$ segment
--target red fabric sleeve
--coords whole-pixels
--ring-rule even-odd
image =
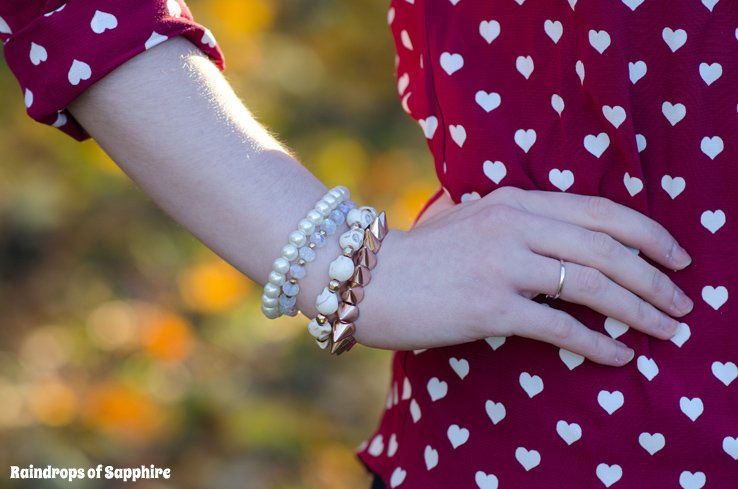
[[[171,37],[183,35],[207,54],[220,69],[224,69],[223,55],[209,30],[193,21],[192,15],[183,0],[71,0],[66,3],[62,0],[13,2],[0,0],[0,37],[4,42],[5,59],[19,82],[29,115],[37,121],[57,127],[79,141],[90,137],[65,108],[89,87],[129,59]]]

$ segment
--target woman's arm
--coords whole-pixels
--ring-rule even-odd
[[[568,315],[528,300],[539,293],[554,294],[559,277],[559,258],[566,260],[567,276],[561,300],[580,303],[663,340],[673,336],[679,324],[669,316],[681,317],[692,309],[692,302],[663,274],[626,249],[623,244],[636,248],[671,270],[688,266],[690,258],[661,226],[641,214],[601,198],[502,188],[478,201],[441,208],[443,201],[410,233],[393,229],[386,237],[357,321],[357,340],[369,346],[403,350],[447,345],[489,337],[516,334],[546,341],[607,365],[624,365],[634,353],[622,343],[587,328]],[[187,41],[174,38],[134,58],[91,87],[69,107],[74,116],[137,184],[188,230],[248,276],[262,285],[294,226],[327,190],[255,122],[215,67]],[[299,307],[308,316],[316,315],[315,298],[327,284],[329,263],[341,253],[335,240],[329,240],[300,282]]]

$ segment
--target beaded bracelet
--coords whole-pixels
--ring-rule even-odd
[[[371,280],[371,271],[377,264],[376,255],[388,230],[384,211],[378,216],[373,208],[363,207],[349,213],[347,220],[352,229],[342,235],[339,242],[344,253],[331,263],[329,274],[332,280],[315,302],[320,314],[310,322],[308,328],[322,350],[329,346],[332,354],[338,355],[351,349],[356,343],[353,335],[356,330],[354,323],[359,317],[358,305],[364,297],[363,289]]]
[[[345,220],[350,211],[356,209],[356,205],[350,201],[350,192],[346,187],[338,186],[324,195],[299,223],[297,230],[292,232],[289,237],[289,243],[283,247],[281,256],[275,260],[262,296],[262,312],[268,319],[274,319],[284,314],[292,316],[297,315],[296,296],[299,291],[298,279],[305,277],[305,264],[315,259],[315,249],[324,246],[326,236],[334,234],[336,230]],[[296,264],[292,264],[296,260]]]

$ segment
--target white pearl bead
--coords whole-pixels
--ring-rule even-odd
[[[264,288],[264,295],[265,295],[269,297],[278,298],[282,291],[280,287],[270,283],[267,283]]]
[[[343,282],[349,279],[354,273],[354,265],[352,260],[345,256],[340,256],[330,264],[329,273],[331,278],[340,282]]]
[[[339,202],[343,201],[343,193],[340,191],[336,189],[332,189],[329,193],[329,195],[331,195],[336,198]]]
[[[317,210],[313,209],[308,212],[306,218],[308,219],[316,226],[320,225],[323,219],[323,215],[319,212]]]
[[[290,265],[288,261],[284,257],[279,257],[274,261],[273,266],[273,270],[281,274],[285,275],[288,273]]]
[[[268,308],[274,308],[278,307],[278,298],[276,297],[270,297],[265,294],[262,297],[262,305]]]
[[[298,250],[293,244],[288,244],[283,247],[282,252],[282,257],[286,259],[289,262],[294,261],[298,256]]]
[[[335,293],[332,293],[326,286],[323,291],[316,300],[316,307],[320,313],[327,316],[332,314],[336,312],[338,307],[338,299]]]
[[[269,275],[268,279],[270,283],[276,285],[276,286],[280,286],[284,283],[286,279],[285,274],[282,274],[275,271],[271,271]]]
[[[293,231],[289,237],[289,242],[293,245],[298,248],[304,246],[307,241],[306,235],[299,231]]]
[[[332,329],[331,325],[327,322],[322,325],[319,324],[316,319],[312,319],[308,326],[309,331],[315,338],[319,340],[326,339],[329,334],[331,333]]]
[[[342,193],[342,200],[345,201],[350,200],[350,192],[348,188],[344,186],[338,186],[334,189]]]
[[[331,209],[335,209],[338,206],[339,200],[329,194],[327,194],[327,195],[323,197],[323,201],[327,203],[331,208]]]
[[[315,210],[316,210],[321,213],[324,218],[329,216],[329,215],[332,210],[329,204],[322,200],[315,205]]]
[[[311,220],[307,219],[302,219],[298,224],[298,230],[307,237],[315,231],[315,224]]]
[[[269,308],[262,305],[261,309],[264,315],[269,319],[275,319],[279,317],[280,316],[279,309],[277,308]]]
[[[359,230],[353,229],[348,231],[341,235],[339,239],[339,246],[343,249],[350,247],[354,250],[358,250],[362,246],[364,238],[364,233]]]

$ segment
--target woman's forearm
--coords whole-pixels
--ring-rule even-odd
[[[201,241],[252,279],[264,285],[275,258],[279,256],[290,232],[326,191],[326,187],[305,169],[256,123],[215,66],[187,40],[174,38],[127,62],[89,89],[69,107],[70,111],[110,156],[153,200]],[[314,313],[314,298],[326,284],[328,263],[340,253],[336,240],[329,240],[301,281],[300,307],[308,314]]]

